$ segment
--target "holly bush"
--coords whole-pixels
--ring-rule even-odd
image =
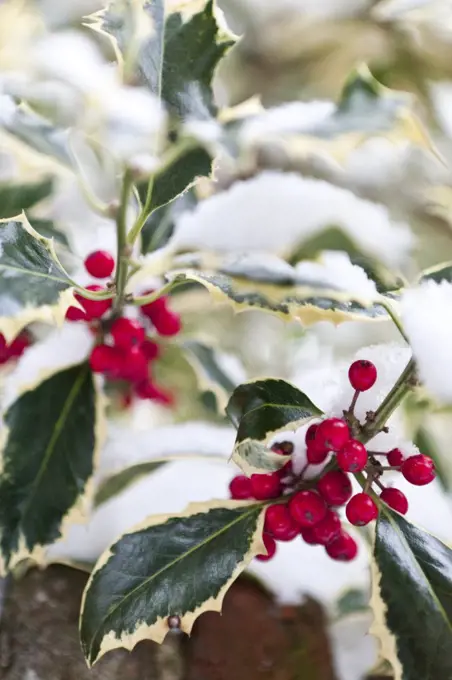
[[[138,478],[166,463],[165,457],[136,464],[99,481],[99,461],[107,422],[140,403],[151,406],[172,422],[201,420],[234,425],[237,437],[230,457],[242,472],[230,481],[230,499],[191,504],[182,514],[149,517],[116,540],[94,565],[81,603],[80,638],[89,666],[113,648],[132,648],[143,638],[161,642],[174,627],[189,634],[197,617],[207,610],[219,611],[228,588],[253,560],[271,560],[279,541],[295,540],[322,547],[332,560],[349,562],[362,550],[369,550],[375,633],[397,679],[452,678],[452,551],[445,543],[410,521],[409,501],[398,485],[401,479],[421,488],[436,478],[449,490],[447,457],[433,441],[431,425],[439,417],[449,424],[452,395],[452,251],[449,99],[452,75],[451,9],[444,3],[365,0],[320,3],[256,0],[166,3],[161,0],[121,0],[65,3],[11,0],[0,4],[1,163],[0,196],[0,352],[2,396],[0,491],[0,566],[3,575],[24,564],[47,564],[51,547],[61,541],[68,527]],[[378,344],[382,326],[392,339],[377,357],[363,349],[342,371],[334,399],[325,398],[321,356],[292,384],[284,370],[265,377],[245,368],[241,385],[220,356],[224,349],[246,363],[243,341],[256,323],[247,362],[255,360],[274,316],[290,328],[272,360],[303,345],[308,333],[325,322],[361,329]],[[41,364],[30,381],[31,359],[52,335],[51,326],[61,327],[50,365]],[[76,346],[78,361],[68,360],[66,343]],[[230,309],[252,320],[243,328]],[[357,539],[364,525],[372,546]]]

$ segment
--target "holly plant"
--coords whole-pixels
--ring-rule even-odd
[[[452,230],[450,220],[450,117],[445,116],[452,76],[450,25],[439,9],[379,1],[307,3],[244,1],[166,3],[161,0],[116,0],[87,4],[11,0],[0,4],[1,147],[0,152],[0,358],[1,369],[0,564],[2,576],[32,563],[45,565],[70,526],[139,477],[166,463],[165,457],[131,466],[104,480],[99,467],[106,424],[138,410],[172,423],[199,419],[229,425],[237,431],[229,465],[240,468],[223,498],[192,504],[179,514],[148,517],[116,539],[94,564],[81,604],[79,638],[89,666],[115,647],[132,650],[141,639],[162,642],[172,628],[188,634],[203,611],[220,611],[227,589],[254,560],[269,562],[287,541],[301,541],[347,567],[358,555],[367,554],[372,573],[373,629],[396,678],[407,680],[452,679],[452,551],[444,542],[411,521],[406,485],[450,488],[447,456],[432,441],[432,421],[449,418],[452,398]],[[297,352],[318,329],[343,325],[380,348],[346,354],[332,400],[326,390],[327,349],[296,371]],[[256,368],[270,329],[278,328],[280,343],[269,352],[268,373]],[[240,379],[221,358],[227,352],[241,364]],[[334,345],[340,328],[327,337]]]

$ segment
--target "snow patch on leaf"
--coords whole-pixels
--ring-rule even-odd
[[[438,283],[432,281],[426,281],[420,285],[404,292],[401,303],[401,312],[405,330],[408,335],[418,367],[420,377],[428,390],[440,400],[448,403],[452,402],[452,284],[445,281]]]
[[[318,262],[305,261],[298,264],[295,269],[300,277],[307,281],[317,282],[321,281],[332,286],[333,288],[338,287],[346,292],[358,295],[363,298],[374,299],[377,295],[377,290],[374,282],[369,279],[362,268],[351,263],[350,259],[345,253],[339,252],[325,251]]]
[[[305,239],[331,226],[338,226],[365,251],[392,267],[406,260],[413,243],[413,238],[406,223],[392,222],[386,207],[356,197],[349,191],[319,180],[307,179],[292,173],[285,174],[269,171],[247,181],[237,182],[231,188],[204,201],[193,212],[181,216],[177,224],[173,244],[177,248],[199,248],[223,252],[234,250],[256,250],[285,254]]]

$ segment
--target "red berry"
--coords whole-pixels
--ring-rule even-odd
[[[329,452],[324,446],[320,444],[315,440],[312,440],[307,443],[307,448],[306,452],[307,458],[308,463],[316,465],[324,462],[328,456]]]
[[[106,251],[102,250],[98,250],[93,252],[85,259],[84,264],[86,269],[90,275],[96,278],[107,278],[112,274],[114,267],[114,258]]]
[[[291,498],[289,505],[290,512],[294,520],[302,527],[313,527],[325,517],[327,513],[327,507],[324,500],[314,491],[308,490],[306,491],[301,491]]]
[[[422,486],[432,482],[435,477],[435,467],[432,459],[422,454],[418,454],[408,458],[402,463],[401,471],[406,480],[414,485]]]
[[[156,359],[160,356],[160,349],[159,345],[155,342],[151,340],[146,339],[141,343],[140,348],[145,355],[148,361],[152,361]]]
[[[377,378],[377,370],[374,364],[367,360],[357,360],[350,366],[348,374],[349,380],[353,388],[358,391],[366,391],[372,387],[375,383]]]
[[[140,307],[142,314],[146,316],[152,320],[154,316],[157,316],[161,313],[167,311],[167,296],[163,296],[158,298],[152,302],[145,304]],[[143,296],[152,294],[156,291],[153,290],[147,290],[142,293]]]
[[[341,521],[337,513],[331,510],[328,510],[327,515],[317,524],[311,529],[313,537],[318,544],[322,545],[326,545],[339,535],[341,531]]]
[[[347,424],[344,420],[337,418],[329,418],[319,424],[316,434],[316,442],[329,450],[339,451],[350,438],[349,428]]]
[[[30,339],[27,333],[22,333],[17,336],[7,348],[8,353],[10,358],[15,357],[20,357],[26,349],[30,344]]]
[[[174,398],[172,394],[164,390],[150,381],[146,380],[137,384],[135,387],[135,394],[141,399],[147,399],[155,401],[163,405],[172,406],[174,403]]]
[[[401,466],[404,460],[404,456],[401,450],[397,448],[394,448],[388,453],[387,458],[388,463],[390,466],[397,467]]]
[[[365,446],[360,442],[358,440],[350,439],[337,454],[337,462],[340,468],[346,472],[351,472],[355,473],[363,470],[367,464],[368,456]]]
[[[291,477],[293,473],[293,469],[292,462],[290,459],[285,465],[278,470],[272,474],[276,474],[279,478],[281,480],[285,479],[287,477]]]
[[[88,321],[89,317],[84,310],[74,306],[70,306],[67,310],[65,316],[66,320],[73,322],[80,321]]]
[[[354,539],[344,531],[340,531],[342,532],[326,546],[326,552],[331,558],[340,561],[351,561],[356,557],[358,548]]]
[[[306,445],[309,445],[309,443],[315,440],[316,434],[318,428],[318,424],[311,424],[308,428],[305,434],[305,441]]]
[[[303,540],[308,544],[311,545],[318,545],[318,543],[315,537],[313,528],[302,528],[300,532]]]
[[[89,361],[93,372],[107,374],[112,377],[118,377],[122,371],[123,367],[123,355],[118,349],[104,344],[101,344],[94,347],[91,353]]]
[[[350,498],[352,494],[352,486],[349,478],[342,470],[331,470],[324,474],[317,483],[317,489],[328,505],[337,506],[345,504]]]
[[[378,515],[378,509],[372,498],[367,493],[358,493],[350,499],[346,507],[346,516],[350,523],[356,526],[363,526],[376,519]]]
[[[380,498],[390,507],[398,512],[402,514],[406,514],[408,510],[408,500],[403,492],[396,488],[386,488],[380,493]]]
[[[4,336],[0,332],[0,365],[5,363],[9,358],[9,354],[8,353],[6,340]]]
[[[123,367],[122,377],[133,382],[141,382],[147,379],[148,375],[148,361],[140,346],[133,346],[124,352]]]
[[[118,347],[126,349],[134,345],[139,345],[145,340],[145,330],[141,323],[135,320],[124,317],[115,320],[112,325],[110,331],[114,341],[114,344]]]
[[[80,293],[75,293],[74,297],[81,303],[88,317],[88,320],[90,320],[102,317],[110,308],[112,304],[112,298],[104,300],[92,300],[85,298]],[[96,284],[86,285],[86,289],[94,292],[106,290],[105,288]]]
[[[278,474],[274,473],[268,474],[251,474],[251,483],[252,493],[255,499],[260,500],[265,500],[278,497],[281,491],[281,483]]]
[[[269,535],[264,533],[262,538],[267,554],[261,554],[256,556],[256,559],[263,561],[267,561],[271,559],[274,555],[276,551],[276,543],[274,539]]]
[[[251,483],[250,479],[244,475],[236,475],[231,481],[229,485],[230,494],[233,499],[240,500],[244,500],[252,498],[252,494]]]
[[[177,335],[181,329],[181,320],[179,315],[166,310],[167,311],[157,314],[152,317],[152,322],[158,334],[166,337]]]
[[[300,529],[294,521],[286,505],[279,504],[270,506],[267,508],[265,516],[264,531],[270,534],[276,539],[282,541],[289,541],[296,537],[299,533]]]

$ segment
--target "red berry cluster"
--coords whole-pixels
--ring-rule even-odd
[[[305,435],[307,463],[299,475],[294,474],[291,459],[278,472],[235,477],[230,484],[231,497],[235,499],[278,500],[266,508],[263,539],[268,554],[259,555],[256,559],[269,560],[276,552],[276,541],[289,541],[300,535],[305,542],[311,545],[323,545],[328,555],[335,560],[350,561],[357,555],[357,543],[342,527],[341,520],[335,508],[346,505],[345,513],[349,523],[362,527],[378,517],[378,507],[373,497],[372,487],[373,483],[381,490],[380,499],[393,509],[403,514],[408,511],[408,502],[404,494],[396,488],[383,486],[380,479],[386,470],[399,470],[411,484],[424,485],[435,479],[434,462],[428,457],[420,454],[405,458],[399,449],[394,449],[386,453],[370,451],[357,439],[351,437],[350,426],[346,417],[353,414],[353,407],[360,392],[370,389],[377,379],[377,369],[370,361],[357,361],[352,364],[349,371],[349,379],[356,393],[349,411],[344,412],[344,418],[327,418],[320,423],[311,425]],[[303,479],[309,466],[324,463],[330,454],[334,454],[327,470],[315,481]],[[353,495],[350,474],[364,472],[366,479],[364,491]],[[286,443],[273,446],[273,451],[282,455],[290,455],[293,449]],[[388,466],[383,466],[377,457],[387,457]]]
[[[140,307],[141,321],[122,316],[118,318],[107,315],[112,305],[112,299],[102,300],[90,300],[77,293],[75,297],[83,309],[72,306],[67,310],[66,319],[70,321],[83,321],[89,323],[96,335],[98,340],[90,355],[90,364],[93,372],[100,373],[111,381],[125,381],[131,388],[125,401],[130,402],[132,393],[140,399],[150,399],[170,406],[173,402],[173,395],[154,383],[149,375],[152,362],[160,356],[160,346],[151,338],[147,337],[148,331],[153,331],[162,336],[175,336],[181,329],[180,317],[169,309],[167,297],[162,297]],[[104,251],[95,251],[85,259],[85,267],[92,276],[99,278],[105,278],[111,275],[114,269],[114,260],[110,254]],[[87,290],[96,291],[107,290],[96,284],[86,286]],[[153,290],[147,290],[142,295],[152,294]]]
[[[31,344],[30,337],[26,331],[24,331],[17,336],[12,342],[8,344],[4,336],[0,332],[0,365],[4,364],[11,360],[19,358],[24,352],[27,347]]]

